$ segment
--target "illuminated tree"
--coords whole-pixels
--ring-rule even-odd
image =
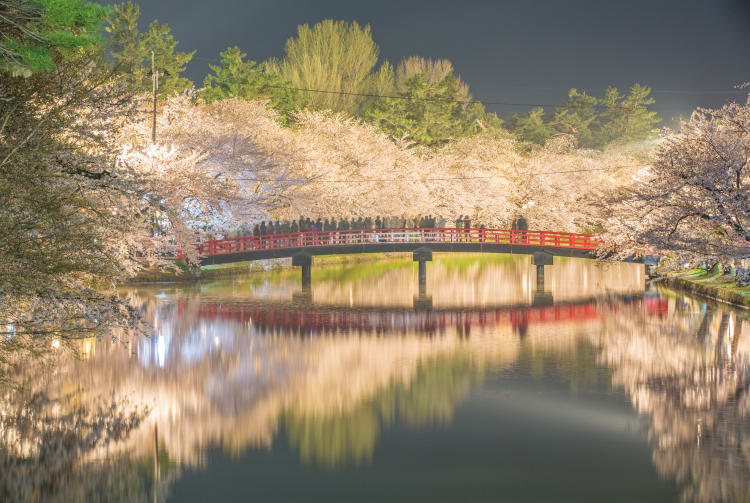
[[[650,166],[639,173],[627,186],[599,200],[602,226],[608,229],[607,240],[622,253],[644,249],[647,245],[688,258],[744,259],[750,255],[750,172],[750,99],[744,104],[733,103],[716,110],[697,109],[689,121],[683,121],[679,131],[666,130]]]
[[[294,112],[298,106],[300,98],[299,92],[287,89],[284,82],[276,75],[265,72],[253,61],[243,61],[246,56],[238,47],[232,47],[221,53],[221,65],[208,65],[214,75],[208,74],[204,81],[204,88],[199,95],[208,103],[230,97],[236,97],[248,100],[269,100],[269,106],[279,112],[283,124],[290,124],[294,118]]]
[[[336,21],[327,19],[311,27],[307,24],[298,26],[297,37],[291,38],[286,42],[284,59],[278,60],[271,60],[266,63],[268,71],[276,74],[295,88],[330,91],[331,93],[304,92],[304,103],[316,109],[326,109],[338,112],[343,111],[353,115],[358,109],[364,98],[353,94],[368,92],[372,83],[373,71],[378,60],[379,49],[373,40],[369,26],[361,27],[357,22]],[[339,92],[352,94],[338,95]]]

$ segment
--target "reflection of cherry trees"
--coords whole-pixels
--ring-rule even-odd
[[[270,448],[281,426],[302,458],[325,465],[368,459],[380,430],[396,420],[415,425],[450,422],[457,402],[468,393],[471,376],[480,375],[485,365],[501,366],[516,360],[521,343],[511,315],[488,328],[480,324],[469,331],[452,326],[429,338],[407,327],[386,336],[373,332],[310,334],[262,326],[251,319],[210,316],[200,306],[226,303],[227,308],[256,294],[265,299],[266,284],[231,281],[188,288],[167,287],[128,292],[128,299],[155,328],[150,338],[131,337],[123,333],[102,340],[82,355],[91,358],[83,362],[73,360],[56,364],[59,376],[44,389],[52,396],[60,396],[75,388],[78,404],[97,404],[103,393],[119,403],[127,402],[149,412],[127,439],[112,447],[112,452],[126,452],[137,458],[153,456],[155,431],[166,457],[179,465],[201,466],[206,448],[220,443],[228,452],[239,454],[250,448]],[[459,262],[435,266],[432,288],[449,303],[464,303],[470,294],[461,291],[456,299],[450,299],[451,286],[461,280],[480,289],[490,283],[520,282],[529,264],[491,262],[468,270]],[[374,275],[350,281],[353,289],[361,291],[382,275],[392,278],[403,268],[389,268]],[[580,324],[557,324],[553,344],[568,345],[575,331],[566,329]],[[278,280],[270,288],[291,298],[298,287],[297,281]],[[524,342],[549,347],[544,340],[545,329],[531,326]],[[319,281],[320,293],[333,293],[342,280],[336,277]],[[322,454],[319,446],[340,445],[337,450]],[[563,269],[581,272],[574,260]],[[404,285],[413,283],[411,275],[405,276]],[[382,296],[386,289],[370,288]],[[599,270],[588,276],[599,278]]]
[[[125,456],[103,456],[107,449],[127,439],[131,432],[139,427],[145,411],[126,403],[99,397],[97,401],[81,402],[79,390],[67,389],[61,395],[51,396],[46,391],[51,382],[63,375],[56,367],[55,354],[26,361],[25,369],[16,374],[13,383],[8,383],[0,397],[0,501],[62,502],[75,501],[148,501],[151,495],[165,490],[151,483],[151,487],[144,486],[138,462]]]
[[[397,424],[416,427],[451,424],[456,408],[489,367],[500,372],[508,368],[569,381],[573,392],[600,391],[611,383],[624,388],[638,411],[647,418],[648,432],[654,443],[654,462],[660,472],[684,485],[686,498],[701,501],[745,501],[750,451],[748,439],[750,325],[733,314],[681,299],[659,300],[658,318],[640,311],[641,303],[600,305],[597,313],[611,311],[611,316],[526,324],[521,332],[510,316],[490,326],[472,326],[470,333],[452,325],[430,335],[412,330],[295,331],[282,324],[262,324],[258,318],[226,315],[203,308],[218,305],[237,310],[249,294],[236,292],[261,286],[230,281],[195,288],[131,291],[129,299],[154,327],[154,336],[145,339],[118,332],[90,347],[81,340],[80,360],[60,356],[25,368],[26,395],[5,395],[0,401],[7,412],[2,427],[0,490],[15,496],[27,494],[13,480],[29,480],[29,492],[49,480],[62,481],[44,494],[46,500],[95,499],[91,492],[120,495],[128,501],[163,493],[183,467],[201,467],[208,449],[219,446],[234,456],[251,449],[269,449],[282,439],[305,463],[331,468],[370,462],[380,436]],[[466,274],[481,279],[497,265]],[[291,295],[295,292],[281,281],[273,286]]]
[[[509,327],[501,334],[487,334],[477,328],[469,340],[452,330],[433,338],[407,332],[382,337],[375,333],[309,335],[277,330],[258,330],[251,321],[226,320],[204,316],[200,309],[202,300],[218,300],[208,291],[201,294],[195,289],[180,290],[179,295],[168,287],[160,293],[131,293],[129,301],[138,306],[155,331],[152,337],[133,337],[121,332],[92,344],[91,340],[82,341],[81,361],[60,350],[56,360],[43,368],[27,366],[28,381],[51,398],[43,412],[48,417],[55,418],[60,404],[96,415],[100,404],[119,403],[125,412],[139,411],[138,420],[131,423],[127,437],[107,437],[87,451],[75,450],[65,454],[73,462],[98,459],[106,451],[109,460],[121,456],[126,463],[120,466],[120,471],[141,463],[153,470],[155,444],[164,477],[183,466],[198,467],[204,463],[207,448],[220,445],[228,452],[238,455],[251,448],[270,448],[281,427],[312,421],[320,431],[318,438],[341,440],[340,461],[358,459],[352,452],[367,453],[377,436],[365,435],[366,423],[358,413],[370,414],[369,405],[386,390],[397,390],[399,417],[408,422],[449,420],[459,393],[450,392],[452,383],[465,391],[460,380],[449,376],[437,381],[424,371],[435,358],[462,355],[474,371],[480,371],[487,361],[499,365],[513,360],[518,346]],[[352,427],[351,435],[328,436],[328,427],[339,417]],[[89,438],[84,423],[73,421],[67,434]],[[48,434],[55,426],[49,421],[39,424],[38,435]],[[315,438],[307,434],[293,445],[300,447]],[[325,458],[317,451],[308,459],[321,464]],[[106,409],[101,420],[111,420],[116,410]],[[3,403],[26,404],[19,396]],[[374,416],[388,425],[390,414]],[[22,436],[27,440],[34,436],[28,429]],[[49,371],[48,379],[38,378]]]
[[[368,399],[361,402],[352,409],[340,413],[314,414],[305,413],[292,408],[285,413],[284,424],[290,445],[297,450],[303,462],[329,467],[364,463],[372,458],[377,438],[382,428],[387,428],[399,419],[414,428],[430,424],[447,424],[452,420],[454,411],[460,401],[466,398],[472,384],[481,379],[483,369],[475,365],[466,353],[461,352],[448,356],[443,356],[423,362],[419,366],[413,380],[409,383],[395,382]]]
[[[750,392],[750,324],[731,311],[708,307],[692,300],[681,298],[673,300],[669,315],[661,321],[646,317],[636,309],[621,310],[609,318],[599,341],[602,359],[614,370],[614,383],[625,388],[638,412],[648,418],[648,433],[654,444],[653,460],[658,470],[665,476],[673,477],[684,486],[684,499],[691,501],[747,501],[750,494]]]

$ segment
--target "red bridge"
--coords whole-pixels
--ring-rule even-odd
[[[523,230],[490,229],[420,228],[399,228],[395,229],[373,229],[341,230],[248,236],[201,242],[196,245],[202,265],[206,265],[274,258],[291,257],[300,253],[311,255],[396,252],[413,252],[423,248],[431,252],[477,252],[531,254],[542,251],[554,256],[568,256],[590,258],[601,242],[597,235],[586,234]],[[178,251],[178,259],[184,256]]]

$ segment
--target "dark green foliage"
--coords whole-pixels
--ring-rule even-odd
[[[76,336],[120,323],[130,315],[121,309],[121,301],[89,289],[95,282],[112,280],[124,273],[123,256],[109,245],[120,240],[140,216],[137,206],[126,206],[127,210],[112,211],[113,207],[126,200],[140,201],[140,180],[132,171],[116,162],[116,125],[132,119],[137,111],[128,89],[119,83],[104,55],[103,42],[98,36],[99,25],[94,14],[103,12],[99,6],[71,0],[58,0],[36,18],[29,18],[16,29],[39,41],[35,49],[43,49],[50,60],[42,66],[29,59],[15,60],[3,66],[4,73],[0,79],[0,191],[3,203],[0,210],[0,325],[14,324],[17,334],[44,334],[51,330]],[[71,7],[72,11],[58,12],[64,6]],[[61,33],[67,24],[68,35]]]
[[[601,113],[602,127],[599,137],[598,145],[604,145],[613,142],[639,141],[648,138],[656,124],[662,121],[655,112],[648,110],[647,105],[654,104],[654,99],[650,97],[651,89],[636,83],[630,89],[627,97],[621,96],[616,88],[610,87],[606,90],[604,96],[599,102],[605,108]]]
[[[270,107],[276,109],[281,115],[281,121],[288,126],[294,119],[294,112],[300,103],[299,93],[288,88],[279,76],[265,72],[253,61],[245,61],[246,54],[242,53],[238,47],[232,47],[221,53],[221,65],[208,65],[213,73],[209,75],[204,80],[204,89],[201,93],[201,97],[208,103],[230,97],[238,97],[250,100],[268,99]]]
[[[598,99],[574,88],[569,91],[567,102],[556,108],[554,115],[545,117],[543,108],[536,108],[524,116],[513,114],[507,120],[505,125],[508,130],[514,133],[523,141],[539,144],[544,144],[548,138],[556,134],[569,134],[575,136],[580,146],[586,148],[602,148],[612,143],[624,143],[644,140],[650,137],[655,126],[661,121],[656,112],[650,111],[647,107],[655,102],[650,95],[651,89],[636,83],[630,88],[628,96],[622,96],[616,88],[612,87],[607,88],[602,98]]]
[[[187,65],[192,58],[196,51],[188,53],[174,52],[178,42],[174,40],[168,25],[153,21],[149,26],[149,30],[140,36],[146,67],[150,68],[152,51],[154,53],[155,65],[156,69],[159,74],[159,96],[170,96],[184,91],[193,87],[193,83],[188,79],[180,76],[185,70]],[[147,91],[151,91],[151,78],[149,77],[142,87]]]
[[[523,116],[514,113],[505,121],[505,125],[508,130],[514,133],[523,141],[539,144],[544,144],[550,137],[554,131],[544,120],[544,109],[539,106]]]
[[[117,64],[119,70],[134,87],[140,87],[147,75],[146,69],[143,65],[143,57],[142,44],[139,39],[138,20],[140,13],[139,5],[129,2],[114,5],[108,19],[108,25],[104,28],[109,35],[108,44],[110,54]]]
[[[141,12],[138,5],[130,1],[114,6],[108,20],[106,30],[111,36],[108,42],[108,47],[111,57],[120,64],[118,68],[136,89],[146,92],[152,92],[151,70],[152,66],[152,52],[159,79],[159,97],[165,97],[180,93],[193,87],[193,82],[181,76],[196,51],[188,53],[174,52],[178,43],[174,38],[168,25],[153,21],[146,32],[138,33],[137,23]]]
[[[363,118],[375,124],[392,138],[403,138],[413,145],[435,146],[472,133],[483,128],[499,126],[500,120],[493,114],[486,114],[481,104],[458,101],[459,95],[458,79],[451,73],[439,82],[429,82],[424,74],[417,74],[407,80],[404,90],[398,93],[398,97],[376,100],[363,114]]]
[[[351,115],[358,113],[364,99],[356,94],[365,94],[371,90],[379,49],[373,40],[369,26],[360,26],[357,22],[337,21],[326,19],[311,27],[307,24],[298,26],[297,37],[288,38],[285,47],[285,56],[282,60],[271,59],[266,62],[264,70],[276,74],[294,88],[333,91],[328,93],[304,92],[304,104],[314,109],[324,109],[347,113]]]
[[[14,76],[28,77],[35,73],[50,70],[55,67],[57,58],[69,58],[76,50],[92,48],[102,41],[97,33],[100,21],[106,16],[106,10],[99,5],[81,0],[0,0],[0,71]]]
[[[599,116],[596,109],[597,101],[595,97],[587,95],[585,91],[581,94],[574,88],[569,91],[568,100],[563,106],[557,108],[554,115],[549,122],[549,126],[553,128],[556,132],[574,135],[582,147],[591,148],[597,146],[597,135],[600,129]]]

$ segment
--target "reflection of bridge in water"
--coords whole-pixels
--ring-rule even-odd
[[[228,320],[251,324],[259,329],[268,330],[282,329],[299,333],[325,333],[346,332],[375,333],[439,333],[450,327],[456,328],[461,334],[468,335],[472,328],[484,329],[498,325],[509,325],[523,334],[530,325],[566,322],[571,321],[576,322],[600,319],[604,315],[603,310],[612,310],[616,304],[621,302],[642,303],[651,314],[666,314],[667,301],[638,295],[628,295],[609,299],[605,302],[589,299],[575,302],[544,306],[490,306],[453,309],[412,310],[399,307],[380,307],[302,306],[296,302],[267,304],[261,303],[245,304],[201,303],[199,313],[200,318]]]

